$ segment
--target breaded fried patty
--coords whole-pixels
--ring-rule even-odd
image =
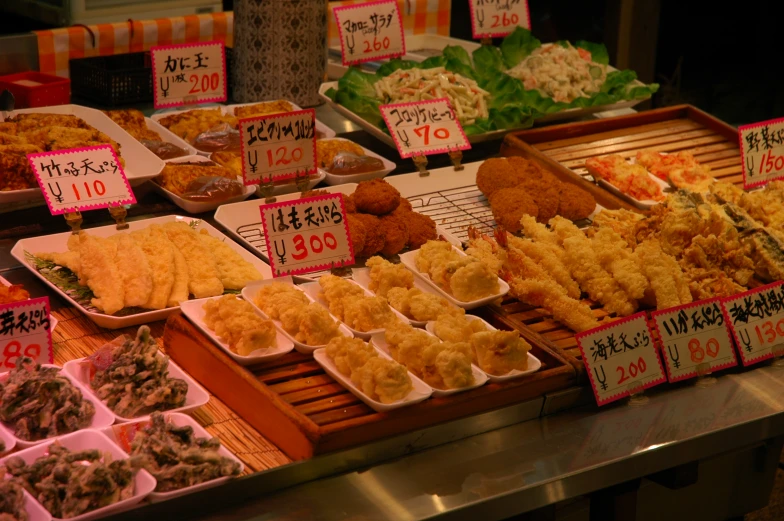
[[[512,188],[518,185],[522,181],[522,177],[506,158],[490,158],[483,162],[479,167],[476,176],[476,183],[478,188],[485,196],[489,197],[494,191],[505,188]]]
[[[409,233],[408,226],[405,220],[396,215],[387,215],[380,218],[380,227],[385,240],[385,244],[381,251],[382,254],[388,257],[399,253],[407,244],[409,240]]]
[[[569,183],[562,183],[559,203],[558,214],[573,221],[587,218],[596,209],[596,202],[592,194],[576,185]]]
[[[520,221],[523,215],[530,215],[536,218],[539,212],[538,207],[526,190],[515,188],[507,188],[495,191],[490,198],[490,205],[496,224],[501,226],[508,231],[514,233],[518,232],[521,228]]]
[[[400,197],[399,191],[382,179],[375,179],[359,183],[353,195],[354,202],[358,211],[371,214],[378,216],[392,212],[400,205]]]
[[[366,232],[366,236],[364,248],[360,251],[358,256],[364,258],[369,257],[381,251],[385,244],[385,238],[382,232],[380,224],[380,219],[374,215],[357,213],[353,214],[364,226]]]

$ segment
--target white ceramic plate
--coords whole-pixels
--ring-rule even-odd
[[[302,290],[314,301],[329,311],[329,304],[321,293],[321,288],[318,282],[309,282],[301,285]],[[357,330],[342,322],[356,338],[360,338],[366,341],[370,339],[373,334],[385,332],[385,328],[378,328],[365,332]],[[366,296],[372,297],[375,295],[352,279],[344,279],[361,288],[364,292]],[[405,316],[390,306],[390,308],[400,321],[406,323],[410,322]]]
[[[228,476],[215,479],[173,491],[165,492],[152,492],[147,498],[152,502],[158,502],[212,488],[234,478]],[[189,426],[193,429],[194,437],[211,439],[213,437],[195,420],[186,414],[166,412],[164,415],[165,421],[178,427]],[[135,424],[150,422],[149,417],[135,420],[133,424],[122,424],[104,428],[100,431],[125,451],[129,453],[130,448],[125,446],[119,441],[117,436],[125,429]],[[244,464],[233,454],[222,445],[218,450],[219,455],[236,461],[240,466],[240,474],[244,468]]]
[[[473,385],[465,387],[453,389],[448,389],[444,390],[435,388],[431,386],[433,397],[443,397],[477,388],[485,384],[488,380],[488,376],[475,365],[472,363],[472,371],[475,381]],[[391,358],[392,358],[389,350],[389,346],[385,338],[384,333],[373,334],[371,339],[372,343],[377,349]]]
[[[128,459],[129,457],[121,448],[104,434],[97,430],[83,430],[57,438],[58,443],[72,451],[95,449],[110,453],[113,460]],[[156,480],[145,470],[139,470],[134,477],[134,493],[132,497],[98,509],[68,519],[72,521],[85,521],[102,517],[125,510],[134,505],[139,503],[153,491],[156,485]],[[16,453],[9,457],[19,457],[28,464],[32,464],[37,459],[48,454],[48,446],[55,441],[51,438],[48,442]],[[8,457],[0,459],[0,464],[4,464]]]
[[[244,190],[242,194],[227,199],[222,201],[210,202],[205,202],[193,201],[183,198],[177,194],[168,190],[154,180],[150,183],[155,191],[166,197],[179,207],[189,213],[196,214],[216,210],[220,205],[243,201],[252,195],[257,189],[253,186],[243,186]],[[215,164],[212,160],[201,155],[191,155],[166,161],[173,164],[186,162],[205,163]],[[242,184],[242,178],[237,178]]]
[[[54,332],[55,329],[58,323],[58,321],[54,316],[50,314],[50,333]],[[1,276],[0,277],[0,285],[3,285],[7,287],[12,285],[12,283],[6,279]]]
[[[660,204],[665,201],[645,200],[639,200],[630,195],[627,194],[605,179],[598,179],[597,183],[604,188],[615,195],[624,200],[627,201],[636,207],[643,210],[648,210],[654,206]],[[653,179],[656,184],[660,186],[663,192],[671,186],[668,183],[657,178],[651,174],[648,174],[651,179]]]
[[[440,294],[456,306],[461,307],[467,310],[473,309],[492,302],[499,298],[503,297],[509,290],[508,284],[498,277],[500,289],[498,293],[476,300],[465,302],[458,300],[452,295],[441,288],[431,280],[429,275],[425,273],[420,273],[416,266],[415,260],[418,250],[400,254],[400,261],[418,277],[419,277],[427,283]],[[454,250],[463,256],[467,255],[452,244]]]
[[[297,289],[298,291],[302,291],[311,302],[315,302],[315,300],[298,286],[294,285],[292,276],[285,276],[277,278],[261,281],[250,284],[242,290],[242,297],[253,305],[263,318],[270,318],[255,304],[255,297],[261,287],[272,283],[279,282],[290,285]],[[320,348],[326,347],[323,345],[312,346],[298,341],[283,328],[279,320],[272,320],[278,330],[290,340],[298,351],[304,354],[309,354]],[[330,314],[332,318],[339,326],[339,331],[344,335],[348,337],[353,337],[351,331],[334,316]]]
[[[171,409],[165,412],[186,412],[195,410],[209,402],[209,394],[192,378],[171,360],[168,360],[168,377],[184,380],[188,386],[185,403],[182,407]],[[89,392],[89,396],[94,401],[101,401],[90,386],[90,364],[86,362],[85,357],[80,359],[72,360],[64,364],[63,370],[72,380],[76,380],[81,386]],[[112,414],[114,418],[117,422],[128,422],[135,421],[139,418],[125,418],[115,413],[103,404]],[[157,357],[162,359],[165,355],[158,350]]]
[[[366,155],[381,160],[384,166],[383,169],[371,172],[348,175],[335,175],[324,169],[319,169],[325,173],[325,183],[330,186],[349,183],[360,183],[358,182],[384,177],[396,168],[396,164],[360,145]],[[344,138],[326,138],[338,141],[343,141],[352,142]]]
[[[508,380],[529,374],[535,372],[541,368],[541,361],[529,352],[527,354],[527,361],[528,367],[525,371],[513,370],[503,375],[496,375],[485,372],[489,380],[494,383]],[[497,329],[481,318],[473,315],[465,315],[465,318],[470,321],[480,321],[484,324],[488,331],[497,331]],[[435,332],[434,328],[435,322],[433,321],[427,322],[426,331],[434,336],[438,336]]]
[[[148,129],[157,133],[161,136],[162,141],[172,144],[183,149],[187,152],[186,156],[195,155],[199,153],[194,147],[162,125],[148,117],[145,117],[145,122]],[[164,160],[165,163],[179,158],[174,158],[172,159]]]
[[[206,314],[203,308],[204,303],[210,300],[216,300],[222,297],[213,297],[209,298],[188,301],[181,304],[181,310],[184,315],[217,345],[223,349],[231,358],[241,365],[249,365],[276,359],[293,350],[294,346],[293,342],[290,337],[286,335],[276,326],[277,335],[276,342],[276,347],[262,350],[263,349],[256,350],[246,356],[240,355],[230,349],[229,345],[220,339],[213,330],[208,327],[204,322],[204,318]],[[260,317],[266,319],[257,307],[253,305],[255,313]]]
[[[33,253],[46,252],[60,252],[67,251],[67,242],[71,232],[23,239],[16,243],[11,252],[14,257],[53,290],[75,307],[79,309],[89,318],[98,325],[110,329],[114,329],[144,324],[158,320],[163,320],[180,308],[171,307],[160,310],[153,310],[120,317],[106,314],[96,311],[89,311],[74,300],[62,290],[50,282],[31,265],[25,257],[25,252]],[[202,220],[184,216],[170,215],[168,216],[129,222],[129,231],[140,230],[152,224],[164,224],[170,222],[182,221],[186,223],[196,223],[194,229],[198,231],[205,228],[211,236],[223,241],[243,258],[254,266],[261,273],[264,278],[271,278],[272,272],[267,264],[231,240],[211,225]],[[118,233],[115,225],[85,229],[90,233],[100,237],[106,237]]]
[[[76,387],[81,391],[84,399],[92,402],[95,407],[95,413],[90,424],[86,429],[99,429],[114,424],[114,415],[103,403],[94,396],[90,390],[83,385],[63,368],[49,364],[42,364],[42,367],[59,367],[61,375],[67,378]],[[32,441],[22,440],[14,435],[17,447],[22,448],[32,447],[50,441],[55,437],[46,438],[41,440]],[[13,427],[7,423],[3,425],[9,432],[14,433]],[[4,373],[0,375],[0,381],[5,381],[8,377],[8,373]]]
[[[313,354],[315,360],[327,373],[358,398],[377,412],[385,412],[422,402],[431,396],[433,389],[410,372],[408,373],[413,385],[413,390],[403,399],[387,404],[372,399],[364,393],[347,377],[339,371],[327,354],[325,349],[318,349]],[[379,356],[392,360],[386,353],[379,352]]]

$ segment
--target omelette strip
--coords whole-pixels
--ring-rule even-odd
[[[92,304],[107,314],[113,314],[120,310],[124,307],[124,291],[122,277],[115,261],[116,247],[113,253],[111,241],[91,236],[84,232],[80,232],[80,250],[81,274],[86,284],[92,291],[95,296],[92,300]]]
[[[189,291],[197,298],[203,298],[223,294],[224,288],[219,276],[213,256],[210,251],[199,239],[196,234],[184,221],[174,223],[168,223],[163,227],[168,237],[185,258],[189,280],[188,285]]]
[[[260,272],[250,263],[229,246],[222,241],[209,235],[206,230],[201,230],[197,235],[199,240],[212,254],[223,287],[227,289],[234,289],[238,290],[244,288],[248,283],[259,280],[263,278]]]

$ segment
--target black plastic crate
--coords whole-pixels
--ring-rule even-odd
[[[72,97],[89,100],[93,103],[107,107],[114,107],[136,103],[153,102],[152,70],[149,52],[142,52],[110,56],[94,57],[71,60],[69,63]]]

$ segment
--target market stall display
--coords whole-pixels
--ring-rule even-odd
[[[161,159],[166,160],[197,154],[196,149],[182,139],[151,119],[145,117],[141,111],[133,109],[104,110],[106,115]]]

